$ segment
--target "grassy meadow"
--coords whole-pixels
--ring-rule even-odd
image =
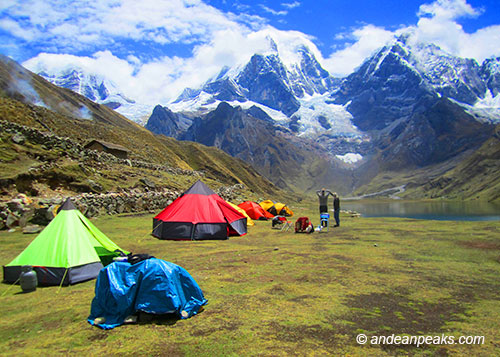
[[[225,241],[183,242],[161,241],[149,236],[153,214],[140,215],[106,216],[92,221],[122,248],[138,253],[147,253],[183,266],[197,281],[209,301],[203,312],[187,320],[161,318],[104,331],[86,322],[94,292],[95,280],[67,287],[38,288],[35,292],[23,294],[19,286],[0,284],[2,320],[0,327],[0,355],[162,355],[166,356],[339,355],[468,355],[500,355],[500,222],[451,222],[388,218],[356,218],[341,215],[341,227],[309,235],[273,230],[270,222],[256,222],[245,237],[235,237]],[[368,336],[397,334],[402,335],[463,336],[485,336],[483,345],[385,345],[357,344],[356,337],[361,332]],[[0,264],[8,264],[35,236],[2,231],[0,235]],[[307,215],[318,225],[317,205],[303,203],[292,207],[297,217]]]

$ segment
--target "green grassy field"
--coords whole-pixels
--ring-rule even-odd
[[[39,288],[34,292],[23,295],[19,286],[0,284],[1,306],[0,355],[160,355],[171,356],[274,355],[500,355],[500,339],[497,334],[500,329],[500,222],[450,222],[403,219],[377,219],[342,217],[341,227],[309,235],[273,230],[270,222],[257,222],[245,237],[232,238],[226,241],[184,242],[161,241],[149,236],[152,214],[136,216],[103,217],[92,221],[122,248],[138,253],[148,253],[183,266],[196,279],[209,302],[201,313],[187,320],[161,320],[122,326],[106,332],[90,325],[86,322],[94,292],[95,280],[68,287]],[[397,334],[401,335],[462,336],[485,336],[483,345],[438,345],[408,346],[357,344],[356,337],[361,332],[368,336]],[[2,231],[0,235],[0,263],[7,264],[35,237]],[[307,215],[318,225],[316,206],[292,207],[298,216]]]

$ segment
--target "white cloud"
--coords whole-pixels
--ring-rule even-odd
[[[335,52],[328,58],[323,61],[323,63],[328,71],[333,75],[342,76],[349,74],[376,50],[395,39],[395,33],[372,25],[366,25],[357,29],[356,29],[349,35],[341,35],[344,40],[348,37],[355,41],[353,44],[345,48]]]
[[[278,11],[268,7],[269,6],[262,5],[264,4],[259,4],[259,7],[263,9],[266,12],[276,16],[284,16],[288,14],[288,11],[284,10]]]
[[[34,31],[27,30],[19,25],[20,24],[10,19],[0,19],[0,29],[2,29],[7,32],[10,33],[16,37],[28,41],[32,40],[35,36],[33,32]]]
[[[414,40],[426,43],[432,43],[436,44],[449,53],[463,57],[474,58],[480,63],[489,57],[500,55],[500,49],[497,44],[500,39],[500,25],[489,26],[472,33],[467,33],[457,21],[460,17],[479,17],[483,10],[474,8],[468,4],[463,0],[438,0],[431,4],[426,4],[421,6],[418,14],[420,18],[416,26],[410,29],[414,32]]]
[[[449,53],[463,57],[474,58],[480,63],[487,57],[500,55],[500,48],[498,44],[500,40],[500,24],[480,29],[473,33],[466,33],[457,20],[464,17],[479,17],[483,10],[474,8],[464,0],[437,0],[429,4],[421,5],[418,12],[419,20],[416,25],[402,28],[392,31],[371,25],[365,25],[360,28],[355,29],[349,34],[339,34],[336,39],[343,39],[352,38],[354,42],[339,50],[333,52],[324,62],[326,69],[333,73],[341,76],[349,74],[365,60],[372,52],[385,44],[396,36],[404,32],[412,33],[413,40],[426,43],[434,43]]]
[[[14,36],[35,42],[39,46],[57,44],[60,51],[77,47],[89,49],[112,43],[115,38],[157,42],[161,44],[183,42],[205,42],[210,40],[214,32],[229,28],[235,28],[242,26],[215,8],[205,4],[200,0],[144,0],[140,1],[130,0],[105,0],[101,1],[79,0],[68,1],[48,0],[25,0],[8,4],[2,10],[25,31],[16,30],[5,19],[0,26]],[[27,32],[31,34],[31,38],[26,37]]]
[[[457,19],[464,16],[478,16],[480,12],[469,5],[463,0],[440,0],[420,6],[418,24],[393,31],[368,24],[336,37],[351,42],[348,46],[334,52],[325,60],[313,42],[313,38],[300,32],[290,31],[280,31],[266,25],[266,19],[255,15],[224,13],[198,0],[106,0],[99,1],[81,0],[62,2],[54,0],[28,0],[1,4],[10,17],[0,20],[0,28],[41,48],[43,53],[24,63],[30,69],[57,69],[72,65],[83,68],[92,73],[100,74],[116,83],[129,97],[146,104],[165,104],[174,99],[187,87],[197,88],[220,71],[223,66],[241,65],[247,62],[254,53],[269,51],[269,36],[275,40],[285,61],[294,62],[294,46],[305,44],[311,49],[316,57],[332,74],[347,75],[363,62],[366,57],[404,31],[412,31],[418,40],[435,43],[452,53],[481,60],[492,55],[500,55],[500,25],[487,27],[468,35],[458,23]],[[157,53],[144,61],[144,54],[140,52],[115,50],[128,45],[121,40],[134,41],[144,46],[154,46],[171,43],[191,43],[192,51],[189,57],[162,56]],[[85,57],[63,54],[51,54],[47,53],[74,53],[86,48],[92,55]],[[297,1],[280,4],[285,8],[290,9],[301,4]],[[101,47],[114,50],[100,51]]]
[[[467,4],[466,0],[437,0],[430,4],[425,4],[421,5],[417,14],[420,17],[424,17],[428,16],[435,19],[440,19],[451,20],[466,16],[470,16],[474,17],[479,16],[482,10],[474,9],[471,5]]]
[[[282,3],[281,5],[286,8],[291,9],[295,8],[300,6],[302,4],[298,1],[293,1],[295,2],[287,3]]]

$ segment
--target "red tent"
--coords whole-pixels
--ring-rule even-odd
[[[245,210],[245,211],[251,219],[256,220],[266,220],[274,217],[272,214],[266,211],[258,204],[254,202],[250,201],[246,201],[238,205],[241,208]]]
[[[229,236],[241,236],[247,234],[247,227],[246,218],[234,208],[231,206],[201,181],[197,181],[194,185],[168,206],[153,219],[153,235],[159,239],[186,240],[228,239]]]

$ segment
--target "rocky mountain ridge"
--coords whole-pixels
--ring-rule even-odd
[[[269,50],[252,55],[248,62],[232,68],[223,68],[218,75],[197,89],[186,89],[175,102],[155,108],[145,127],[151,131],[184,140],[194,140],[218,147],[233,155],[249,160],[262,173],[273,176],[265,161],[260,159],[273,150],[274,141],[265,139],[286,137],[288,152],[296,151],[300,157],[304,149],[314,153],[312,157],[327,157],[328,165],[342,176],[359,177],[346,186],[355,188],[375,177],[383,170],[402,170],[427,166],[448,160],[465,151],[477,148],[491,135],[493,124],[500,121],[499,70],[500,59],[488,59],[481,65],[470,59],[463,59],[446,53],[434,45],[415,43],[410,36],[402,36],[392,43],[382,48],[364,62],[354,73],[343,79],[337,79],[330,76],[307,46],[295,45],[293,54],[282,55],[285,51],[270,40]],[[348,157],[359,160],[344,167],[340,161]],[[289,177],[278,159],[275,163],[284,174],[278,177]],[[226,103],[240,114],[226,115],[230,109],[220,103]],[[300,170],[290,170],[301,176]],[[255,163],[259,149],[262,153]]]

